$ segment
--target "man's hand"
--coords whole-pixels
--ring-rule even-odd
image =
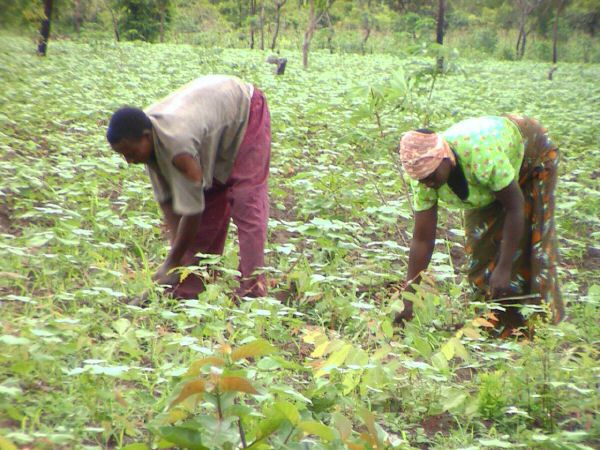
[[[511,273],[510,269],[501,266],[497,266],[493,271],[490,280],[489,284],[491,296],[496,299],[508,296],[510,293],[510,283]]]
[[[169,271],[176,267],[169,263],[169,261],[165,261],[156,271],[152,278],[157,284],[162,285],[167,285],[172,286],[179,282],[179,275],[174,272],[169,274]]]
[[[403,300],[404,308],[402,312],[396,314],[394,320],[394,324],[404,328],[405,323],[413,319],[414,315],[413,310],[413,303],[405,299]]]

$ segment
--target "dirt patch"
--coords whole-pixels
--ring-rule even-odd
[[[424,419],[421,423],[422,429],[423,427],[425,433],[429,438],[433,438],[436,434],[440,433],[445,436],[450,435],[450,429],[454,427],[455,423],[453,417],[448,413],[444,413],[442,414],[428,417]]]
[[[12,221],[10,212],[7,205],[3,204],[0,204],[0,233],[5,233],[12,234]]]
[[[595,271],[600,269],[600,248],[595,246],[587,246],[586,255],[582,262],[583,269]]]
[[[472,368],[467,367],[465,368],[459,368],[455,370],[454,375],[457,382],[461,383],[466,381],[470,381],[475,377],[477,370],[478,369]]]

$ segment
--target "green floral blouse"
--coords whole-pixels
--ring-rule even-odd
[[[456,153],[467,181],[469,192],[467,199],[463,201],[453,192],[447,184],[438,189],[429,188],[415,180],[410,180],[414,196],[413,202],[415,211],[423,211],[431,208],[440,200],[449,207],[463,209],[473,209],[487,206],[495,200],[494,193],[508,186],[518,175],[523,160],[524,150],[524,142],[518,127],[506,117],[490,116],[463,120],[452,126],[441,134]]]

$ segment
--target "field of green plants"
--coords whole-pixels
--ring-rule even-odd
[[[548,65],[537,62],[467,61],[448,53],[449,73],[439,76],[430,70],[434,57],[424,53],[404,60],[390,55],[365,56],[311,53],[309,71],[302,71],[299,54],[290,54],[286,75],[275,77],[262,52],[175,45],[51,42],[48,58],[36,57],[30,40],[2,35],[0,47],[0,449],[115,449],[185,448],[194,449],[270,448],[309,449],[493,449],[502,448],[589,449],[600,448],[600,325],[600,184],[600,65],[560,64],[552,82],[547,80]],[[423,287],[414,296],[417,318],[401,331],[393,327],[391,319],[402,303],[401,283],[406,273],[412,218],[408,191],[400,174],[395,149],[401,132],[427,122],[438,130],[469,116],[507,112],[530,114],[546,125],[563,152],[557,214],[563,295],[568,303],[568,319],[556,326],[539,322],[534,339],[495,340],[488,335],[490,305],[475,301],[460,271],[464,262],[462,218],[456,211],[441,214],[437,248]],[[147,105],[195,77],[210,73],[229,73],[255,83],[267,94],[272,115],[271,215],[267,258],[270,298],[234,300],[237,247],[234,228],[223,258],[209,258],[200,270],[211,282],[198,300],[176,302],[152,290],[147,309],[126,304],[151,286],[151,275],[168,250],[161,228],[161,217],[142,166],[130,167],[106,145],[104,134],[110,114],[122,104]]]

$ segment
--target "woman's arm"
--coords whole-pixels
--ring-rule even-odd
[[[420,281],[420,275],[429,265],[435,244],[436,231],[437,225],[437,204],[427,210],[416,212],[414,227],[409,256],[407,279],[408,290],[412,290],[411,283],[416,283]],[[404,310],[395,316],[395,322],[400,323],[412,319],[413,315],[413,303],[405,299],[404,302]]]
[[[494,269],[490,281],[490,291],[493,298],[499,298],[507,295],[509,291],[511,272],[513,259],[522,237],[524,228],[524,200],[522,192],[517,182],[514,179],[508,186],[500,191],[494,193],[495,197],[503,206],[506,214],[502,233],[502,239],[500,253],[497,265]]]
[[[423,211],[419,211],[415,213],[415,221],[409,256],[409,260],[407,278],[407,283],[418,282],[420,279],[420,273],[428,267],[434,249],[437,224],[437,204],[430,209]]]

